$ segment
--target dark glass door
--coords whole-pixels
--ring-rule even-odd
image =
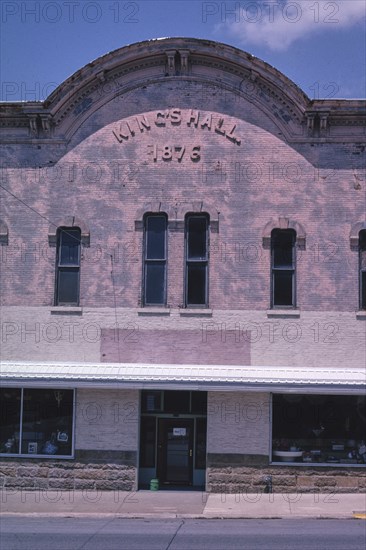
[[[159,419],[158,446],[158,476],[160,483],[186,485],[192,485],[193,461],[193,420],[188,420],[180,419],[176,420],[172,419]]]

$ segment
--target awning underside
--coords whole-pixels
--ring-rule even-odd
[[[150,388],[161,388],[215,390],[225,390],[282,391],[317,392],[325,390],[334,393],[363,393],[366,388],[366,367],[348,369],[334,368],[267,366],[189,365],[168,364],[74,363],[48,362],[2,362],[0,374],[1,385],[44,386],[85,387],[118,387],[135,389]]]

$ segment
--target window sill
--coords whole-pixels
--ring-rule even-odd
[[[360,311],[356,311],[356,317],[357,319],[366,320],[366,310],[358,310]]]
[[[51,315],[82,315],[83,310],[82,307],[74,306],[53,306],[55,307],[51,307]]]
[[[296,462],[274,461],[270,462],[270,466],[277,466],[288,467],[286,466],[295,467],[309,467],[313,468],[316,467],[339,468],[365,468],[366,464],[354,463],[348,463],[324,462],[320,463],[314,462]]]
[[[60,460],[58,459],[67,460],[72,460],[76,458],[72,455],[64,455],[36,454],[31,454],[27,453],[23,454],[17,453],[0,453],[0,457],[3,458],[8,458],[15,459],[13,458],[26,459],[55,459]]]
[[[178,313],[182,316],[212,316],[212,309],[200,308],[180,308]]]
[[[298,309],[269,309],[271,310],[267,310],[267,317],[272,317],[291,318],[299,318],[300,316],[300,310]]]
[[[149,307],[139,308],[137,311],[138,315],[170,315],[171,309],[169,308],[159,307],[147,306]]]

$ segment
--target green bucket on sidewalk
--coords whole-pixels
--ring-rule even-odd
[[[151,479],[150,484],[150,490],[153,491],[158,491],[159,489],[159,480],[157,479]]]

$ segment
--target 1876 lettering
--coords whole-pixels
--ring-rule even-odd
[[[176,145],[168,144],[160,146],[155,143],[148,145],[148,155],[152,156],[153,161],[156,162],[159,160],[168,161],[174,161],[181,162],[185,155],[189,156],[192,162],[198,162],[201,157],[200,153],[201,149],[199,146],[186,147],[182,145]]]

